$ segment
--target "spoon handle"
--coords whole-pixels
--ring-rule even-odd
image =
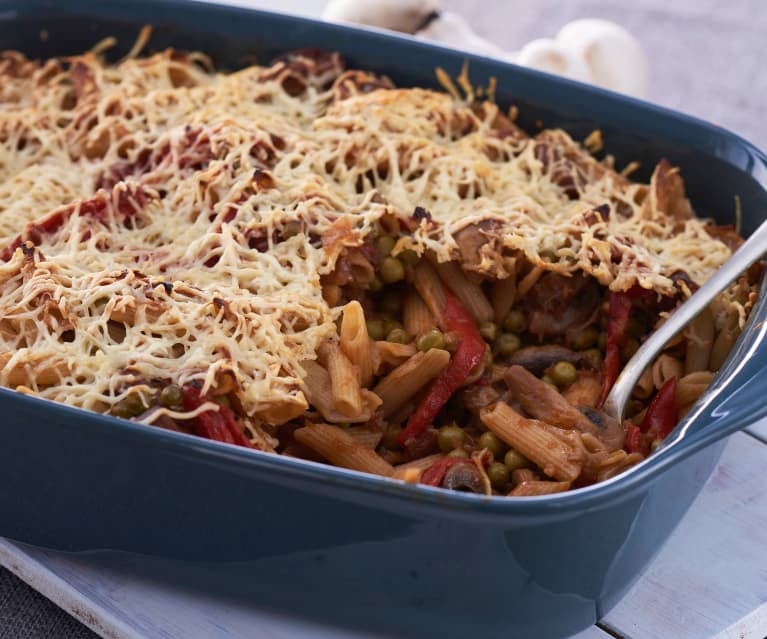
[[[674,311],[664,324],[645,341],[622,370],[606,400],[604,407],[605,412],[618,419],[622,419],[625,406],[636,383],[643,372],[670,339],[680,331],[693,319],[720,293],[734,280],[767,252],[767,222],[763,222],[758,228],[738,249],[727,262],[684,303]]]

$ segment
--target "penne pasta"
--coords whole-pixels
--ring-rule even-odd
[[[738,317],[737,313],[729,313],[723,326],[718,332],[714,340],[711,350],[709,362],[707,368],[713,371],[718,371],[724,363],[726,359],[733,347],[740,333]]]
[[[419,294],[415,291],[409,291],[405,297],[403,308],[403,324],[408,333],[415,336],[422,335],[435,327],[437,323],[428,307]]]
[[[711,310],[707,307],[694,319],[690,323],[684,332],[686,340],[686,352],[684,364],[684,373],[687,374],[708,369],[710,357],[715,337],[714,319]]]
[[[682,377],[683,371],[683,366],[681,360],[664,353],[657,358],[651,367],[651,374],[654,387],[656,390],[661,388],[668,380],[674,377],[678,380]]]
[[[703,394],[713,379],[715,373],[708,371],[698,371],[684,376],[678,379],[676,387],[676,403],[678,408],[689,407]]]
[[[468,277],[456,262],[442,262],[434,265],[439,276],[443,282],[456,296],[472,315],[478,324],[493,321],[494,311],[479,285],[472,281]]]
[[[575,459],[575,451],[561,439],[547,430],[545,426],[537,420],[524,418],[511,407],[503,403],[497,403],[480,411],[480,418],[484,425],[503,441],[539,466],[545,474],[561,481],[573,481],[579,476],[582,468],[582,461]]]
[[[529,480],[531,481],[525,481],[516,486],[506,495],[510,497],[535,496],[554,494],[564,492],[570,489],[572,482],[566,481],[558,482]]]
[[[399,366],[418,352],[415,344],[402,344],[393,342],[381,341],[373,343],[373,365],[375,375],[381,375],[393,367]]]
[[[444,330],[445,326],[443,314],[446,302],[446,297],[444,288],[439,276],[431,264],[426,260],[422,259],[413,270],[413,285],[427,306],[440,328]]]
[[[341,350],[338,344],[331,342],[324,345],[320,351],[325,360],[325,365],[331,381],[331,391],[336,410],[346,417],[353,418],[358,417],[362,410],[362,395],[356,371],[350,361]]]
[[[327,421],[338,423],[348,422],[352,423],[365,422],[371,419],[375,410],[381,405],[381,399],[371,391],[365,390],[361,391],[362,409],[358,415],[352,416],[345,414],[338,410],[334,398],[330,374],[317,361],[309,360],[302,363],[305,371],[304,384],[304,389],[307,399],[320,413]]]
[[[360,302],[354,301],[346,305],[343,312],[340,333],[340,347],[345,356],[353,363],[356,369],[358,384],[363,387],[369,387],[372,381],[374,373],[373,346],[368,334],[364,313]]]
[[[381,398],[384,417],[392,415],[447,366],[450,360],[450,354],[446,351],[438,349],[432,349],[426,352],[417,353],[386,376],[376,386],[373,392]]]
[[[385,476],[393,476],[394,468],[373,451],[367,448],[358,442],[341,428],[325,424],[310,424],[294,431],[293,435],[297,441],[317,452],[335,465],[345,468]]]

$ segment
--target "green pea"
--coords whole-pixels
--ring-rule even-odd
[[[577,371],[575,367],[572,363],[565,361],[559,361],[550,369],[549,373],[554,383],[558,386],[564,386],[573,383],[577,377]]]
[[[391,332],[396,329],[403,329],[402,323],[398,321],[393,319],[390,315],[381,313],[381,318],[383,322],[384,330],[384,335],[387,335]]]
[[[504,463],[493,462],[486,471],[492,486],[497,489],[502,488],[509,480],[509,470]]]
[[[544,382],[556,388],[558,388],[552,377],[548,374],[544,374],[540,379]]]
[[[182,391],[178,385],[174,384],[169,384],[160,391],[159,398],[159,403],[164,406],[169,408],[172,407],[177,407],[181,405],[183,400]]]
[[[605,351],[607,343],[608,335],[606,331],[599,332],[597,343],[598,348],[603,352]]]
[[[138,393],[132,393],[115,404],[112,408],[112,414],[123,418],[134,417],[142,413],[148,408]]]
[[[451,424],[440,428],[438,432],[438,444],[441,451],[447,453],[454,449],[461,447],[465,440],[465,434],[462,428],[454,424]]]
[[[487,431],[480,436],[478,442],[479,448],[486,448],[491,452],[496,460],[500,460],[503,456],[506,449],[506,444],[491,431]]]
[[[431,349],[444,349],[446,345],[445,338],[442,332],[435,328],[424,334],[418,339],[417,346],[419,350],[425,352]]]
[[[526,319],[524,315],[520,310],[514,309],[509,312],[503,322],[503,330],[514,333],[522,333],[526,328]]]
[[[488,342],[493,342],[497,336],[498,328],[496,324],[490,321],[486,321],[479,324],[479,332],[482,337]]]
[[[375,275],[372,280],[368,284],[368,290],[375,292],[380,291],[383,287],[383,282]]]
[[[510,355],[517,351],[521,346],[521,340],[515,333],[502,333],[498,338],[496,342],[496,349],[499,355],[506,356]]]
[[[391,450],[399,448],[398,438],[402,432],[402,426],[395,424],[390,424],[383,435],[381,442],[383,446]]]
[[[389,256],[396,243],[396,239],[390,235],[382,235],[377,238],[376,244],[379,251],[381,255],[385,256]]]
[[[380,319],[371,319],[366,321],[367,330],[370,338],[376,341],[383,340],[386,335],[384,321]]]
[[[418,263],[420,259],[419,255],[415,251],[411,249],[405,249],[397,254],[397,258],[405,264],[408,265],[413,266]]]
[[[449,452],[446,456],[453,458],[459,458],[466,459],[470,456],[464,449],[460,448],[456,448]]]
[[[621,351],[621,355],[624,361],[629,360],[635,354],[639,347],[639,343],[637,339],[629,337],[626,341]]]
[[[406,330],[399,328],[394,328],[387,336],[386,341],[403,344],[407,344],[412,341],[412,337]]]
[[[597,342],[599,338],[599,332],[595,327],[589,326],[579,331],[575,336],[573,343],[573,347],[577,350],[582,351],[593,347]]]
[[[509,449],[504,456],[504,464],[510,472],[517,469],[527,468],[531,465],[528,459],[513,449]]]
[[[385,283],[391,284],[402,280],[406,274],[402,263],[399,259],[392,257],[385,257],[380,266],[380,278]]]
[[[583,351],[583,355],[587,357],[597,364],[602,361],[602,352],[597,348],[591,348]]]
[[[231,403],[229,399],[226,395],[219,395],[214,397],[214,400],[221,405],[227,407],[231,407]]]
[[[401,299],[401,295],[396,290],[387,290],[381,297],[378,303],[378,306],[381,311],[388,314],[395,315],[400,311],[402,302]]]

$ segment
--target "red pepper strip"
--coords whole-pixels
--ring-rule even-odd
[[[677,422],[676,399],[676,377],[672,377],[664,383],[650,404],[640,427],[641,432],[649,434],[653,439],[664,439],[673,429]]]
[[[250,443],[245,437],[236,420],[234,413],[229,407],[220,405],[218,411],[214,410],[205,411],[197,415],[192,421],[196,434],[209,439],[246,447],[252,447]],[[209,397],[201,396],[197,387],[193,385],[186,385],[183,391],[183,406],[185,410],[190,411],[198,408],[206,402],[211,401]]]
[[[607,339],[600,397],[597,404],[597,408],[601,408],[606,400],[609,393],[617,378],[620,371],[620,360],[621,350],[626,343],[628,326],[633,300],[648,294],[647,290],[636,285],[624,292],[610,292],[609,303],[609,318]]]
[[[459,463],[467,463],[468,460],[460,458],[447,457],[437,461],[425,470],[422,474],[419,483],[431,486],[439,486],[442,482],[444,476],[449,468]],[[473,463],[469,461],[468,463]]]
[[[424,433],[442,408],[456,391],[460,388],[474,368],[479,364],[486,349],[486,345],[471,314],[450,291],[446,291],[447,298],[444,314],[445,322],[448,330],[458,333],[460,337],[458,347],[447,368],[436,378],[398,438],[398,442],[404,446],[411,440],[416,439]]]
[[[626,428],[625,448],[627,452],[631,453],[638,452],[642,452],[644,443],[643,439],[643,435],[640,427],[632,423],[627,423]]]

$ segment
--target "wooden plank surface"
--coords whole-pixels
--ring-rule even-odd
[[[739,433],[731,437],[720,462],[701,494],[650,568],[630,592],[602,622],[625,639],[700,639],[716,637],[767,603],[767,445],[748,434]],[[759,639],[767,635],[767,614],[754,620]]]

